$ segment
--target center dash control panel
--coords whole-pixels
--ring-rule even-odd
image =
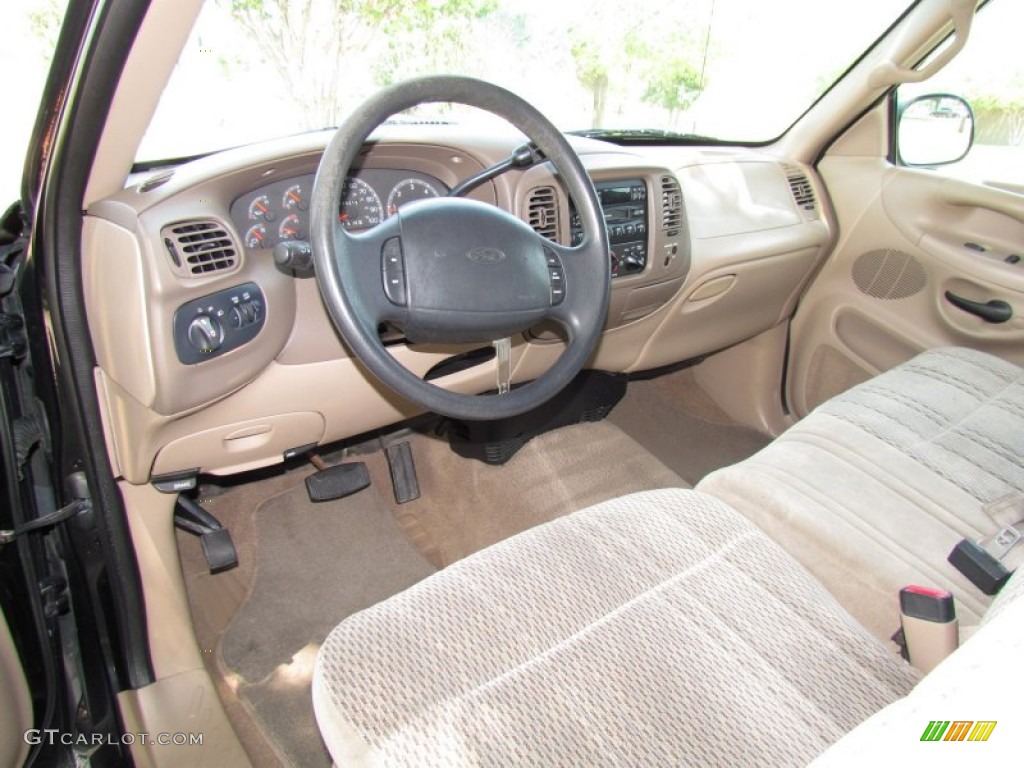
[[[256,283],[250,282],[193,300],[180,306],[175,313],[173,320],[174,343],[179,360],[185,364],[197,364],[216,357],[239,347],[255,338],[263,326],[266,314],[264,294]]]
[[[625,275],[643,272],[647,265],[648,216],[646,184],[640,179],[598,182],[594,185],[600,201],[606,225],[610,247],[611,274],[613,278]],[[572,246],[582,242],[583,230],[579,215],[573,207],[571,211]]]

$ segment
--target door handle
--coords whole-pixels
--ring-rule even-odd
[[[994,299],[987,302],[979,302],[965,298],[947,290],[944,295],[946,299],[955,306],[964,311],[977,316],[987,322],[996,324],[1008,322],[1013,316],[1013,310],[1010,304],[1004,300]]]

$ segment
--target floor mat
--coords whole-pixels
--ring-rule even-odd
[[[313,718],[309,685],[316,651],[326,634],[346,616],[381,601],[431,574],[435,570],[411,545],[392,515],[388,504],[374,486],[341,501],[311,504],[302,484],[264,503],[256,513],[255,534],[258,543],[255,584],[220,641],[221,662],[230,670],[241,698],[250,705],[279,749],[297,765],[330,765]]]
[[[301,479],[311,471],[307,466],[229,487],[203,487],[202,501],[232,532],[241,559],[239,568],[210,576],[196,538],[179,532],[178,540],[198,639],[228,713],[254,764],[261,767],[331,765],[311,712],[310,678],[317,648],[325,635],[346,615],[384,599],[447,564],[534,525],[618,495],[651,488],[685,486],[686,482],[608,421],[560,429],[533,439],[503,468],[457,457],[443,440],[419,433],[400,437],[411,442],[422,491],[421,499],[402,505],[394,503],[386,458],[381,450],[353,457],[366,462],[373,483],[371,488],[336,503],[310,504]]]
[[[395,514],[413,542],[434,566],[443,567],[476,551],[515,534],[568,513],[617,496],[638,491],[664,487],[687,487],[683,480],[614,425],[605,421],[562,428],[533,438],[504,466],[494,466],[456,456],[444,440],[418,435],[411,440],[422,491],[422,498],[395,508]]]
[[[716,406],[694,380],[692,371],[684,370],[648,380],[630,381],[626,395],[607,418],[690,484],[695,485],[707,474],[716,469],[736,463],[748,457],[768,444],[772,438],[754,430],[740,426]]]

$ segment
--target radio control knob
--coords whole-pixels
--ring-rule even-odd
[[[189,342],[193,347],[201,352],[208,353],[216,351],[222,344],[224,337],[224,330],[220,322],[212,316],[204,314],[196,316],[189,324],[187,334]]]

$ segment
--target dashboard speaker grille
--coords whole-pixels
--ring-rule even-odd
[[[880,249],[865,253],[855,260],[852,269],[853,280],[861,292],[872,297],[887,300],[903,299],[914,295],[923,290],[927,283],[927,273],[923,265],[910,254],[891,249]]]
[[[559,234],[558,201],[556,191],[552,186],[536,187],[530,192],[527,203],[528,223],[537,233],[553,241],[558,242]]]
[[[813,187],[806,173],[798,167],[790,165],[784,165],[786,176],[795,203],[804,213],[807,218],[814,219],[818,218],[817,202]]]
[[[164,228],[162,236],[166,248],[176,271],[187,275],[200,276],[210,273],[229,270],[235,267],[238,261],[238,250],[233,240],[223,225],[215,221],[198,220],[174,224]]]
[[[676,236],[682,227],[683,221],[683,215],[682,194],[679,182],[674,176],[661,176],[662,228],[669,236]]]

